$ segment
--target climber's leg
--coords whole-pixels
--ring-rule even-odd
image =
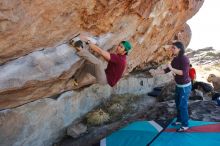
[[[87,50],[83,49],[81,51],[77,52],[78,55],[86,60],[87,60],[87,62],[82,71],[83,72],[89,73],[95,77],[98,83],[103,84],[107,84],[106,74],[105,73],[104,68],[104,64],[97,58]],[[79,75],[82,76],[82,74]]]

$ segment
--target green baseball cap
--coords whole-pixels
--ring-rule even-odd
[[[131,49],[132,47],[129,41],[122,41],[121,43],[124,47],[126,52],[128,53]]]

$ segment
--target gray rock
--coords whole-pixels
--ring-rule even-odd
[[[218,105],[217,107],[217,103],[214,101],[194,101],[196,102],[191,102],[189,105],[189,107],[190,117],[195,120],[207,121],[220,122],[220,109]]]
[[[156,86],[163,84],[170,81],[170,78],[166,75],[156,78],[149,79],[145,78],[139,78],[129,77],[120,81],[116,87],[112,88],[109,85],[103,86],[95,84],[79,92],[71,91],[65,92],[56,98],[46,98],[34,101],[16,108],[5,110],[0,111],[0,145],[5,146],[19,146],[23,145],[32,146],[40,146],[44,145],[49,146],[59,140],[64,136],[66,132],[66,128],[73,122],[77,119],[83,116],[103,101],[111,97],[112,94],[121,94],[125,93],[138,94],[145,94],[151,90]],[[143,85],[139,83],[142,81]],[[150,100],[146,98],[146,100]]]
[[[71,124],[67,129],[67,135],[72,136],[70,137],[76,138],[85,133],[86,133],[87,129],[87,126],[81,123],[76,123],[78,124]]]
[[[216,122],[220,122],[220,109],[216,102],[211,100],[209,101],[190,101],[189,104],[189,112],[190,118],[194,120],[205,121]],[[175,102],[172,100],[168,101],[155,104],[154,108],[153,108],[147,112],[146,117],[151,120],[153,120],[160,121],[165,120],[165,121],[173,119],[175,116],[176,118],[176,113]]]
[[[161,91],[160,95],[158,97],[158,101],[162,102],[163,101],[173,100],[175,95],[175,88],[176,84],[175,81],[172,80],[172,81],[166,84],[165,85]]]
[[[195,89],[195,90],[191,92],[191,94],[189,98],[189,100],[203,100],[203,92],[197,89]]]

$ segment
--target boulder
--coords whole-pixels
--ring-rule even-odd
[[[81,135],[85,133],[86,133],[87,129],[87,126],[81,123],[77,123],[79,124],[71,124],[67,129],[67,135],[68,135],[74,138],[77,138]]]

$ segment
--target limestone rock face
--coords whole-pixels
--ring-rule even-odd
[[[134,59],[136,54],[140,54],[141,51],[146,52],[147,56],[153,55],[147,50],[155,51],[162,44],[167,43],[178,29],[180,29],[187,19],[191,18],[199,9],[204,1],[202,0],[169,0],[165,1],[145,0],[136,0],[128,1],[124,0],[118,1],[112,0],[108,1],[104,0],[83,0],[79,1],[73,0],[66,1],[58,0],[50,0],[46,1],[40,0],[34,0],[30,1],[22,0],[2,0],[0,5],[1,9],[0,36],[1,47],[0,50],[0,62],[2,63],[8,60],[22,56],[38,49],[56,45],[61,43],[69,38],[74,34],[81,31],[91,32],[95,35],[98,35],[110,32],[114,34],[108,42],[109,46],[124,39],[132,40],[134,48],[132,55]],[[135,61],[135,65],[139,64],[139,61]],[[146,60],[145,56],[142,61]]]
[[[189,45],[191,38],[192,33],[190,28],[188,24],[184,24],[186,25],[183,25],[181,29],[176,33],[173,39],[176,39],[182,41],[184,44],[185,48]]]
[[[83,62],[79,61],[79,57],[74,53],[73,49],[72,49],[66,45],[62,45],[57,47],[31,53],[26,56],[19,58],[1,66],[0,67],[0,109],[12,107],[26,103],[40,98],[49,97],[57,94],[57,93],[72,89],[71,78],[75,72],[80,66]]]
[[[106,50],[110,49],[124,39],[132,42],[133,50],[128,58],[128,72],[132,71],[136,66],[153,61],[160,61],[167,57],[166,50],[159,51],[163,46],[172,41],[175,35],[179,32],[186,26],[186,21],[194,15],[202,5],[204,0],[168,0],[164,1],[152,0],[130,0],[132,1],[122,0],[118,1],[114,0],[70,0],[66,1],[60,0],[34,0],[30,1],[24,0],[1,0],[0,5],[0,109],[4,109],[14,107],[38,99],[56,95],[71,89],[71,78],[83,62],[79,60],[72,50],[65,43],[80,32],[86,32],[99,37],[99,45]],[[184,39],[184,43],[187,44],[189,40]]]
[[[113,89],[109,86],[103,86],[96,84],[84,89],[80,92],[74,91],[69,91],[65,92],[58,96],[53,98],[47,98],[41,99],[19,106],[19,107],[3,110],[0,111],[0,146],[10,146],[12,145],[19,146],[23,145],[28,146],[50,146],[65,135],[66,129],[71,123],[84,115],[95,107],[99,105],[103,100],[110,98],[112,94],[116,95],[120,95],[125,93],[138,95],[145,94],[152,90],[156,86],[160,86],[160,85],[170,81],[170,77],[167,77],[167,74],[156,78],[131,77],[124,79]],[[81,132],[75,129],[74,131],[70,130],[68,133],[75,136]],[[146,101],[151,103],[150,99],[146,99]]]

